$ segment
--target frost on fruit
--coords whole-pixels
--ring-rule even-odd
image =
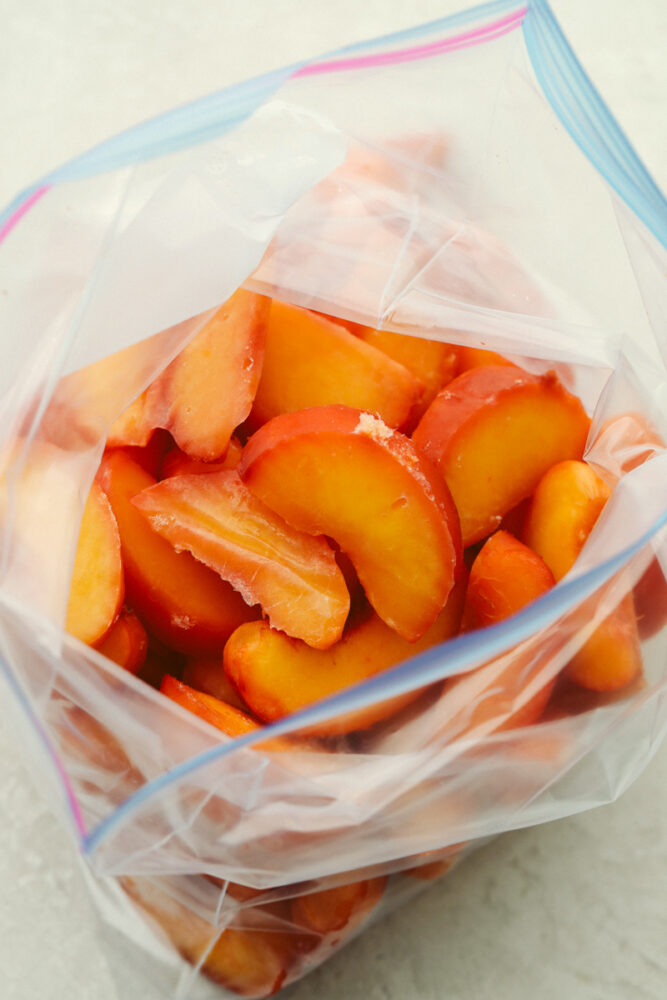
[[[354,430],[354,433],[364,435],[379,442],[385,441],[392,437],[394,432],[379,417],[367,412],[361,412],[358,423]]]

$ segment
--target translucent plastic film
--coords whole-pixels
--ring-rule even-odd
[[[613,799],[640,773],[664,736],[667,626],[667,341],[661,312],[664,203],[605,109],[591,110],[591,94],[580,72],[561,79],[567,60],[546,6],[501,3],[245,85],[201,108],[203,141],[186,141],[177,118],[117,144],[38,189],[4,225],[0,261],[10,294],[2,303],[1,514],[0,650],[18,735],[53,803],[76,833],[108,931],[140,943],[147,976],[174,997],[209,995],[197,969],[233,993],[263,997],[312,969],[371,920],[447,870],[471,848],[499,832],[558,818]],[[65,630],[77,541],[91,483],[111,497],[110,477],[127,461],[141,483],[169,482],[165,455],[177,453],[175,364],[217,321],[218,309],[240,286],[242,303],[269,299],[315,316],[323,339],[306,359],[302,383],[320,387],[322,343],[362,341],[364,360],[391,350],[384,411],[369,404],[354,432],[373,446],[413,436],[402,448],[431,447],[423,420],[449,383],[487,365],[506,381],[519,377],[551,406],[571,414],[599,506],[573,557],[524,609],[502,620],[472,621],[470,583],[488,534],[531,540],[526,519],[533,483],[485,530],[463,528],[462,568],[429,633],[399,638],[371,611],[354,566],[347,576],[353,606],[344,640],[352,665],[385,654],[384,670],[350,674],[347,684],[263,713],[240,682],[237,693],[255,722],[229,735],[175,691],[197,686],[193,650],[169,641],[188,615],[132,607],[125,561],[125,615],[138,617],[148,651],[137,676],[119,666],[98,640],[82,641]],[[271,396],[252,357],[239,360],[236,382],[254,385],[254,408],[231,423],[245,476],[253,434],[273,416]],[[118,441],[118,418],[144,398],[163,409],[153,438]],[[549,449],[554,423],[538,410],[528,412],[516,462]],[[239,622],[264,628],[240,570]],[[230,647],[210,641],[203,652],[233,675]],[[334,564],[321,531],[307,550]],[[289,664],[315,661],[293,638]],[[358,461],[358,478],[335,489],[362,492],[365,461]],[[334,379],[340,362],[330,349],[323,366]],[[509,446],[498,433],[487,448],[492,456]],[[428,573],[427,554],[415,550],[419,573]],[[335,404],[348,404],[348,374]],[[196,578],[183,573],[184,595]]]

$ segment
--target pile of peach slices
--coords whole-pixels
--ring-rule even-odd
[[[583,406],[552,371],[538,377],[495,353],[366,328],[239,289],[115,423],[85,507],[69,599],[67,630],[232,737],[254,730],[346,688],[461,633],[498,623],[541,596],[570,570],[608,497],[610,489],[582,459],[590,423]],[[630,594],[567,663],[566,682],[594,692],[614,692],[641,677],[638,617]],[[337,735],[378,725],[416,696],[410,693],[323,725],[318,735]],[[552,693],[553,683],[533,697],[508,724],[525,726],[540,717]]]

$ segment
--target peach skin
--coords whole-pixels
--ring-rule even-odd
[[[308,310],[273,300],[269,316],[264,364],[250,420],[251,426],[256,427],[277,415],[313,407],[339,403],[376,413],[391,427],[402,427],[422,391],[420,384],[406,367],[354,336],[344,327]]]
[[[472,369],[458,376],[438,395],[424,415],[413,435],[414,444],[437,464],[449,487],[460,516],[464,547],[481,540],[498,527],[504,515],[532,493],[540,479],[550,466],[561,460],[582,457],[590,422],[580,401],[566,390],[552,372],[539,377],[514,366],[487,366]]]
[[[258,499],[241,480],[234,469],[208,475],[179,476],[166,479],[135,496],[132,502],[155,531],[178,551],[188,551],[199,561],[212,569],[242,594],[248,605],[260,604],[273,626],[317,648],[325,649],[341,637],[350,607],[349,594],[333,551],[323,537],[314,537],[293,528]]]
[[[282,415],[271,420],[248,440],[237,471],[251,491],[295,528],[310,534],[331,536],[351,560],[367,596],[379,616],[408,641],[415,641],[428,629],[446,603],[462,564],[458,518],[448,490],[438,473],[405,436],[388,428],[378,417],[344,406],[329,406]]]
[[[97,650],[103,655],[131,673],[136,674],[140,671],[145,662],[148,649],[148,640],[146,631],[137,616],[131,611],[124,609],[113,626],[102,641],[96,644]]]
[[[552,571],[556,580],[562,579],[572,567],[611,493],[610,489],[585,462],[568,461],[559,463],[546,472],[538,484],[525,521],[523,536],[525,541],[540,554]],[[628,684],[641,672],[641,653],[632,595],[628,595],[575,654],[566,669],[566,676],[582,686],[597,691],[615,690]]]
[[[219,653],[230,634],[238,625],[255,617],[258,612],[248,607],[239,594],[216,574],[197,561],[187,552],[177,553],[171,545],[154,532],[144,517],[132,503],[133,496],[155,483],[154,479],[138,465],[121,448],[107,454],[101,463],[100,482],[108,497],[118,523],[125,574],[128,602],[151,632],[165,644],[188,654]]]
[[[84,508],[72,574],[65,626],[66,631],[90,645],[97,643],[109,632],[122,607],[124,596],[124,580],[119,531],[110,503],[98,483],[94,482],[91,488]]]
[[[409,644],[374,614],[348,628],[341,641],[326,651],[316,650],[269,627],[266,622],[258,621],[241,626],[229,639],[224,652],[225,673],[251,710],[264,721],[272,722],[369,678],[457,634],[460,624],[464,586],[459,583],[436,621],[418,641]],[[338,735],[369,727],[393,714],[418,697],[421,691],[417,689],[309,728],[309,734],[320,736]]]

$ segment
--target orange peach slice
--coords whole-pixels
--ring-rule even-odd
[[[220,699],[196,690],[170,675],[166,674],[161,681],[160,690],[164,695],[200,717],[227,735],[235,738],[257,730],[261,727],[252,717],[238,708]]]
[[[472,566],[470,572],[463,616],[462,629],[471,630],[496,624],[514,614],[544,594],[555,585],[554,576],[544,560],[527,546],[506,531],[498,531],[484,543]]]
[[[195,966],[201,965],[201,971],[208,977],[225,988],[248,998],[263,998],[273,995],[283,986],[294,957],[289,942],[289,935],[268,931],[231,927],[222,931],[185,906],[149,879],[122,877],[121,885],[138,907],[158,925],[185,959]]]
[[[383,877],[368,879],[326,889],[296,897],[292,900],[291,911],[292,919],[295,924],[322,935],[359,925],[379,903],[383,895],[387,879]]]
[[[170,449],[164,456],[161,466],[159,479],[163,479],[181,475],[206,474],[234,468],[238,465],[243,447],[236,437],[232,437],[225,456],[222,460],[215,462],[205,462],[191,457],[177,447]]]
[[[540,480],[531,503],[524,527],[523,539],[542,556],[557,580],[561,579],[572,567],[611,493],[610,488],[584,462],[569,461],[556,464]],[[568,665],[566,673],[569,678],[587,688],[600,691],[615,690],[631,682],[641,670],[641,655],[632,595],[628,595],[579,650]]]
[[[147,445],[152,434],[155,426],[151,421],[147,408],[147,391],[142,392],[113,423],[108,434],[106,445],[110,448],[130,446],[141,448]]]
[[[462,346],[458,347],[458,375],[468,370],[479,367],[492,366],[513,366],[513,363],[498,353],[488,350]]]
[[[546,472],[538,484],[528,510],[522,536],[525,543],[542,557],[551,570],[556,580],[560,580],[572,567],[611,493],[609,486],[584,462],[571,460],[558,463]]]
[[[458,575],[461,559],[458,520],[449,492],[435,469],[420,455],[409,440],[370,414],[342,406],[330,406],[281,415],[263,426],[247,443],[237,470],[250,489],[268,506],[300,531],[330,536],[350,558],[368,598],[380,617],[408,641],[415,641],[428,629],[444,606]]]
[[[124,610],[101,643],[96,644],[98,651],[130,673],[137,674],[145,664],[148,648],[148,640],[145,628],[133,612]]]
[[[459,584],[435,622],[416,643],[406,642],[374,614],[358,624],[349,627],[341,641],[326,651],[316,650],[269,627],[265,622],[259,621],[241,626],[230,638],[224,650],[224,668],[231,682],[254,713],[264,721],[275,721],[371,677],[457,634],[460,624],[464,586]],[[368,727],[389,716],[416,699],[421,692],[416,690],[311,727],[314,735],[334,735]]]
[[[124,595],[124,581],[119,530],[110,504],[99,484],[93,483],[84,508],[72,575],[65,627],[68,632],[88,644],[98,643],[111,628],[122,607]]]
[[[242,594],[248,605],[260,604],[273,626],[317,648],[326,649],[341,637],[350,606],[349,592],[332,550],[324,538],[309,535],[294,529],[258,499],[243,483],[234,469],[208,475],[180,476],[166,479],[135,497],[133,503],[160,536],[164,538],[178,551],[185,550],[216,572]]]
[[[450,489],[460,516],[464,547],[477,542],[497,528],[505,514],[533,492],[542,475],[556,462],[582,456],[590,423],[580,401],[566,390],[552,372],[540,377],[530,374],[515,366],[487,366],[469,370],[456,378],[436,397],[413,434],[413,442],[438,466]]]
[[[376,413],[391,427],[402,427],[421,392],[420,385],[408,369],[354,336],[344,327],[310,311],[274,300],[271,305],[267,333],[264,363],[250,422],[256,427],[277,415],[313,407],[339,403]]]
[[[194,339],[187,345],[148,389],[146,403],[152,425],[168,429],[181,449],[192,457],[206,461],[216,460],[225,455],[233,431],[249,414],[259,381],[262,364],[266,326],[270,303],[265,297],[240,289],[224,304]]]
[[[247,708],[224,672],[223,660],[221,655],[214,657],[192,657],[188,658],[181,678],[184,684],[199,691],[212,696],[245,712]]]
[[[422,395],[413,408],[412,419],[416,422],[426,410],[439,391],[457,375],[458,351],[453,345],[434,340],[364,327],[359,327],[357,335],[365,342],[373,346],[409,370],[418,380],[422,388]]]
[[[214,653],[222,650],[225,641],[238,625],[255,617],[257,613],[247,606],[240,595],[216,574],[198,562],[187,552],[177,553],[171,545],[154,532],[144,517],[132,503],[133,497],[155,483],[154,479],[127,455],[121,448],[109,453],[102,462],[100,482],[108,497],[118,523],[128,598],[129,602],[142,621],[157,638],[178,651],[190,654]]]

